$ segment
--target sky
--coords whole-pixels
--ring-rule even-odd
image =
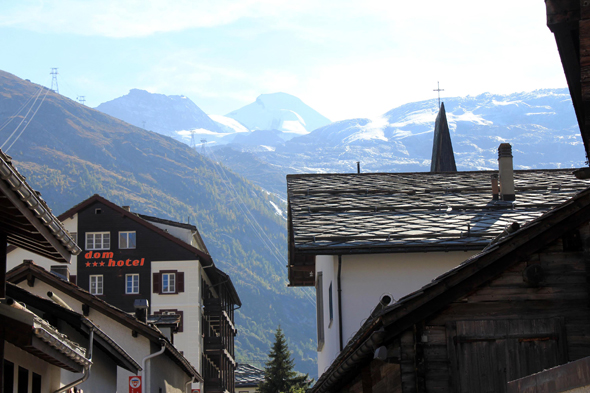
[[[252,102],[261,94],[279,92],[292,94],[333,121],[362,117],[375,117],[405,103],[435,98],[438,81],[442,98],[488,93],[501,94],[567,86],[553,35],[546,26],[545,4],[542,0],[495,1],[453,0],[393,1],[387,0],[72,0],[0,1],[0,69],[49,87],[51,83],[50,69],[57,66],[59,92],[73,99],[83,95],[91,107],[124,95],[133,88],[169,95],[185,95],[208,114],[223,115]]]

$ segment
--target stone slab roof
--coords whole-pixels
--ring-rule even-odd
[[[444,173],[382,173],[348,174],[287,175],[291,235],[294,251],[315,254],[362,253],[382,249],[386,252],[425,251],[425,248],[446,251],[454,249],[482,249],[511,223],[517,222],[521,225],[536,218],[590,185],[590,181],[575,179],[571,170],[537,170],[515,171],[516,200],[511,202],[492,199],[491,176],[495,171]]]
[[[264,379],[264,372],[265,371],[251,365],[241,363],[243,364],[239,364],[235,372],[235,387],[254,387],[259,385]]]

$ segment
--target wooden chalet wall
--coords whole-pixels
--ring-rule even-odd
[[[80,245],[84,251],[78,256],[77,277],[77,285],[89,291],[89,275],[103,275],[104,283],[104,294],[99,296],[109,303],[127,312],[133,312],[135,299],[148,299],[152,304],[151,295],[158,288],[152,288],[151,282],[152,276],[152,261],[197,260],[195,254],[167,239],[143,225],[124,216],[103,203],[95,202],[85,208],[78,213],[78,233]],[[110,232],[110,248],[106,250],[87,250],[85,246],[86,234],[93,232]],[[136,235],[136,248],[130,249],[120,249],[119,244],[119,231],[134,231]],[[126,274],[139,274],[139,294],[125,294]],[[97,258],[92,257],[87,258],[88,251],[92,254],[101,255]],[[109,266],[110,260],[117,262],[117,266]],[[132,261],[140,261],[135,266]]]
[[[468,295],[457,300],[402,334],[387,340],[389,362],[374,360],[359,371],[356,378],[339,391],[368,393],[395,392],[411,393],[428,392],[506,392],[506,382],[561,364],[590,356],[590,298],[588,289],[590,266],[590,227],[587,223],[577,230],[572,231],[534,255],[522,255],[519,262]]]

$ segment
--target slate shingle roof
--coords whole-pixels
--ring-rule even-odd
[[[251,387],[258,386],[264,379],[264,371],[256,367],[252,366],[248,364],[239,364],[235,372],[235,387]]]
[[[296,255],[333,255],[351,253],[481,250],[510,224],[514,222],[521,224],[531,221],[590,185],[590,181],[575,179],[571,169],[559,170],[524,170],[514,171],[516,198],[513,202],[492,200],[491,177],[496,171],[441,173],[381,173],[289,175],[287,179],[289,209],[290,265],[297,265]]]

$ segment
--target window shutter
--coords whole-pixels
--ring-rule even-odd
[[[176,273],[177,279],[177,291],[175,292],[179,293],[184,292],[184,272],[178,272]]]
[[[160,273],[153,273],[153,293],[161,293],[161,277]]]

